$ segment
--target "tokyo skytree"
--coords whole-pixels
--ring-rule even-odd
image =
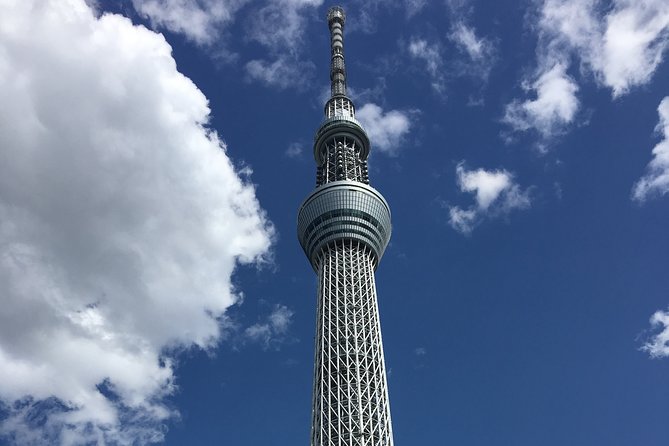
[[[298,214],[298,239],[318,277],[317,313],[311,442],[311,446],[393,446],[393,438],[374,272],[388,243],[391,233],[391,219],[389,207],[383,196],[369,185],[367,162],[370,149],[370,141],[364,129],[355,117],[355,106],[347,94],[343,45],[344,11],[340,6],[329,9],[327,18],[331,37],[331,96],[325,105],[325,119],[315,134],[314,153],[317,166],[316,189],[303,201]]]

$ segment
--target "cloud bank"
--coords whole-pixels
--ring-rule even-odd
[[[165,421],[174,414],[163,401],[175,388],[171,353],[188,347],[211,348],[220,338],[219,318],[237,299],[231,280],[236,264],[262,261],[273,233],[256,199],[254,189],[237,174],[217,133],[206,128],[209,112],[206,98],[189,79],[179,73],[165,38],[116,15],[95,16],[83,0],[24,0],[6,3],[0,16],[0,185],[0,286],[4,302],[0,309],[0,398],[4,403],[0,437],[13,444],[141,444],[162,441]]]
[[[449,224],[456,230],[464,234],[470,234],[476,226],[486,218],[506,215],[514,209],[528,209],[531,203],[529,189],[523,190],[513,180],[513,175],[505,170],[487,170],[483,169],[471,170],[466,169],[462,161],[456,168],[457,183],[461,191],[474,194],[475,204],[465,209],[458,206],[449,206]]]

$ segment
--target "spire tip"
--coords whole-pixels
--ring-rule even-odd
[[[327,17],[328,23],[330,27],[333,22],[337,21],[343,26],[346,20],[346,16],[344,10],[341,6],[334,6],[329,9]]]

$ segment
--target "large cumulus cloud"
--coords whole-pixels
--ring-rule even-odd
[[[167,351],[194,346],[207,349],[220,338],[219,318],[237,298],[230,279],[238,262],[261,262],[269,246],[272,230],[256,200],[254,188],[238,176],[217,133],[206,128],[209,112],[206,98],[189,79],[179,73],[165,38],[116,15],[97,16],[83,0],[0,0],[0,247],[0,407],[0,435],[18,444],[49,443],[78,444],[84,442],[146,443],[162,439],[164,421],[172,415],[163,400],[173,389],[174,373]],[[35,422],[35,410],[44,415]]]

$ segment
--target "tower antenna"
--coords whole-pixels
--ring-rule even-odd
[[[338,6],[334,6],[328,10],[327,19],[331,37],[331,67],[330,71],[331,87],[331,96],[346,96],[347,92],[346,83],[346,73],[344,56],[343,35],[343,30],[346,19],[345,13],[342,7]]]

